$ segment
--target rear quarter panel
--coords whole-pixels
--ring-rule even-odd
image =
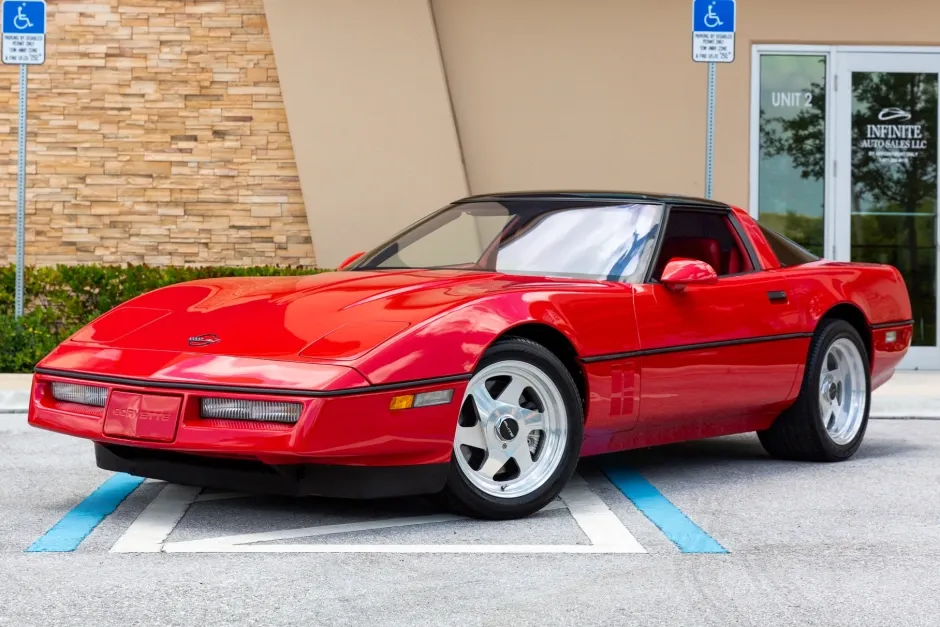
[[[813,332],[826,314],[839,305],[852,305],[863,314],[868,327],[866,341],[872,349],[871,370],[873,388],[877,388],[889,379],[909,348],[912,331],[912,311],[908,292],[902,276],[894,267],[883,265],[820,261],[809,264],[776,270],[787,277],[793,297],[799,305],[802,331]],[[888,343],[886,334],[890,331],[896,332],[896,339]]]
[[[794,295],[802,302],[806,324],[813,328],[824,315],[835,305],[845,303],[854,305],[861,310],[870,325],[909,321],[912,315],[908,291],[901,275],[894,267],[883,265],[822,261],[778,270],[786,274]]]
[[[822,318],[834,308],[841,305],[849,305],[860,311],[864,317],[868,328],[865,339],[871,348],[872,387],[877,388],[889,379],[909,348],[912,334],[912,313],[908,290],[900,272],[895,267],[879,264],[839,262],[821,260],[803,265],[783,268],[756,221],[740,207],[731,208],[744,230],[764,270],[785,276],[790,287],[790,295],[800,310],[799,332],[813,333]],[[889,342],[886,335],[890,332],[896,333],[896,340]],[[802,379],[802,369],[798,381]]]

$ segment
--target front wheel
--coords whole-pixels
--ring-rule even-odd
[[[485,355],[468,385],[459,414],[453,446],[451,470],[442,497],[452,509],[469,516],[488,519],[508,519],[525,517],[541,509],[558,495],[574,471],[578,459],[583,436],[583,411],[577,387],[570,373],[556,356],[542,345],[525,339],[515,338],[495,343]]]
[[[858,331],[844,320],[826,320],[820,325],[812,341],[800,394],[795,404],[781,414],[769,429],[758,433],[761,444],[770,455],[779,459],[813,461],[841,461],[850,458],[858,450],[867,428],[870,407],[871,385],[868,355]]]

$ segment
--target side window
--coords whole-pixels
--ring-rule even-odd
[[[719,213],[681,209],[671,209],[663,242],[652,276],[653,280],[659,280],[666,265],[670,260],[677,257],[695,259],[706,262],[714,268],[718,276],[729,276],[753,270],[750,259],[728,217]]]
[[[809,263],[819,260],[818,257],[786,237],[767,227],[760,225],[762,232],[782,267],[787,267]]]

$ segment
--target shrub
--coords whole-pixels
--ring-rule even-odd
[[[15,293],[15,265],[0,266],[0,372],[31,372],[36,363],[58,344],[87,323],[127,300],[160,287],[191,280],[216,277],[298,275],[318,273],[325,270],[312,268],[267,266],[239,267],[159,267],[144,265],[117,266],[99,265],[40,267],[25,267],[24,317],[14,319]]]

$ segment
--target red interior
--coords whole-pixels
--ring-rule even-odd
[[[720,273],[721,265],[721,250],[717,239],[701,237],[673,237],[666,240],[663,244],[656,275],[660,276],[669,260],[679,257],[703,261],[707,263]]]
[[[664,241],[655,276],[661,276],[666,264],[672,259],[678,257],[698,260],[710,264],[719,275],[729,275],[749,271],[753,269],[749,259],[741,252],[741,241],[734,229],[728,228],[733,240],[727,250],[722,252],[719,240],[711,237],[681,236],[675,236],[669,237]]]

